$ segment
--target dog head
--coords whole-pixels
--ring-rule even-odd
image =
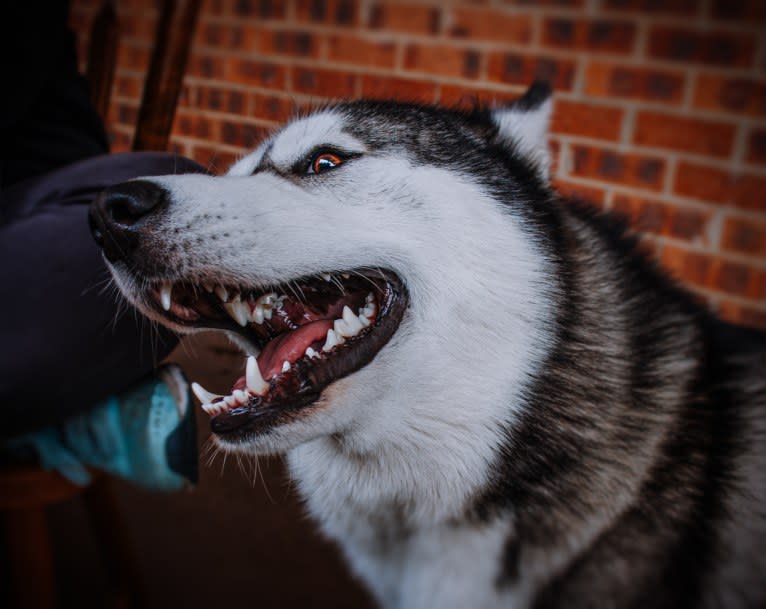
[[[371,101],[342,103],[294,120],[236,163],[225,176],[185,175],[145,178],[110,187],[93,205],[90,222],[122,293],[147,316],[182,333],[214,328],[227,332],[248,354],[246,372],[228,396],[215,396],[196,386],[218,442],[226,447],[262,453],[281,452],[322,435],[344,438],[360,449],[384,441],[442,441],[459,427],[482,426],[513,416],[512,406],[545,350],[547,321],[545,224],[548,183],[547,125],[551,104],[547,85],[534,85],[523,98],[506,108],[465,112],[418,105]]]

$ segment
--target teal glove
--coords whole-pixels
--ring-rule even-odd
[[[150,489],[172,491],[197,482],[197,454],[195,421],[187,382],[178,366],[167,366],[126,393],[108,399],[91,411],[72,418],[60,425],[14,439],[13,444],[18,447],[30,446],[37,452],[42,468],[56,470],[75,484],[82,485],[88,484],[91,478],[85,466],[100,469]]]

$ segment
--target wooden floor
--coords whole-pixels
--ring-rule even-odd
[[[115,486],[133,539],[148,608],[183,607],[187,609],[219,607],[235,608],[242,607],[286,609],[299,608],[363,609],[373,606],[363,588],[350,575],[335,546],[320,537],[302,509],[285,476],[280,460],[261,460],[257,477],[248,462],[241,472],[235,459],[218,456],[209,463],[202,456],[199,487],[190,492],[168,495],[153,494],[121,483]],[[51,514],[62,606],[100,607],[105,583],[94,542],[81,505],[74,501],[57,506]],[[207,334],[183,343],[170,358],[182,365],[190,379],[198,381],[210,390],[227,393],[233,381],[244,372],[244,358],[222,338]],[[210,433],[206,415],[197,407],[200,447]]]

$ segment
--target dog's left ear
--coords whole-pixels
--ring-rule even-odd
[[[552,89],[546,81],[535,81],[521,98],[516,100],[509,105],[492,111],[492,117],[498,128],[498,139],[505,145],[512,147],[514,151],[523,155],[531,161],[545,182],[549,182],[551,158],[548,146],[549,124],[552,111]]]

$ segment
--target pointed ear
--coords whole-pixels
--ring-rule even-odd
[[[550,180],[550,171],[551,159],[548,146],[549,124],[552,111],[552,91],[550,85],[543,81],[535,81],[524,95],[507,106],[493,110],[492,117],[498,128],[498,139],[532,162],[546,183]]]

